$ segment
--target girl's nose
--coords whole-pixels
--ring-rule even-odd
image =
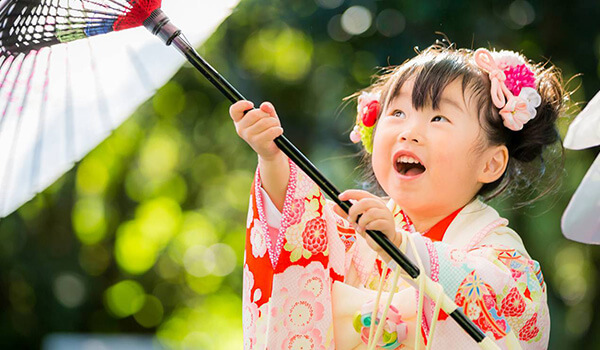
[[[415,126],[408,126],[408,127],[399,133],[398,137],[399,141],[405,142],[407,141],[417,143],[417,144],[421,142],[422,137],[419,132],[415,130]]]
[[[400,139],[403,141],[407,141],[411,140],[410,141],[415,143],[419,143],[419,142],[418,138],[413,138],[409,136],[401,135]]]

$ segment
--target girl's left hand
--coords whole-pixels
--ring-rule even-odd
[[[353,226],[356,232],[366,239],[370,247],[374,250],[387,261],[391,258],[366,234],[366,230],[378,230],[385,234],[395,246],[399,247],[402,242],[402,235],[396,232],[395,223],[392,212],[388,209],[385,202],[380,198],[368,192],[360,190],[347,190],[340,194],[338,198],[343,201],[350,200],[354,203],[349,211],[348,216],[339,205],[334,206],[334,211],[342,217],[347,217],[347,219]],[[359,215],[362,215],[358,222],[355,221]]]

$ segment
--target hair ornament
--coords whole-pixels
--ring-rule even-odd
[[[380,101],[379,103],[380,95],[378,92],[362,92],[358,98],[357,117],[355,125],[350,135],[350,138],[353,143],[357,143],[362,141],[363,145],[368,153],[372,153],[373,130],[378,118],[381,108]]]
[[[504,125],[511,130],[519,132],[527,122],[535,117],[537,113],[536,108],[540,106],[541,102],[541,97],[536,89],[536,81],[534,72],[527,66],[523,59],[513,52],[509,51],[503,51],[492,53],[486,49],[482,48],[475,51],[474,59],[477,65],[488,73],[491,83],[491,93],[492,101],[496,107],[500,109],[500,114],[503,119]]]

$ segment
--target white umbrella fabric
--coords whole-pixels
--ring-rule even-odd
[[[55,181],[102,141],[175,73],[185,61],[184,57],[174,54],[144,28],[139,27],[47,47],[15,56],[7,55],[5,50],[0,51],[0,160],[0,218],[5,217]],[[179,0],[165,0],[161,8],[185,30],[187,39],[196,46],[206,39],[240,0],[199,1]],[[107,7],[124,0],[43,0],[71,6],[77,2],[87,2]],[[18,33],[13,33],[9,36],[0,36],[0,49],[8,46]],[[5,0],[0,3],[0,19],[9,6],[18,0]],[[40,18],[37,25],[44,25]],[[42,7],[39,18],[43,17]]]
[[[571,199],[563,215],[561,225],[563,233],[568,239],[589,244],[600,244],[600,155],[598,155]],[[571,124],[564,141],[564,146],[569,149],[578,150],[589,148],[600,145],[600,91],[588,104]]]

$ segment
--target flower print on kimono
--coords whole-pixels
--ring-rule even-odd
[[[308,189],[308,193],[305,199],[293,199],[291,203],[292,207],[288,219],[292,225],[286,230],[286,243],[283,248],[290,253],[290,261],[295,262],[302,258],[309,259],[314,255],[319,254],[328,255],[327,223],[323,216],[323,210],[326,202],[319,190],[315,191]]]
[[[252,254],[255,258],[259,258],[264,256],[267,250],[267,244],[264,229],[263,231],[261,223],[258,219],[254,219],[254,224],[251,230],[250,235],[250,241],[252,248]]]
[[[323,344],[323,340],[321,334],[317,329],[313,329],[313,330],[305,333],[299,334],[293,334],[292,336],[285,339],[284,340],[280,349],[299,350],[326,350],[326,348]]]
[[[486,333],[491,332],[496,340],[503,338],[506,334],[510,332],[510,326],[498,308],[496,300],[496,294],[491,286],[484,281],[475,270],[468,274],[459,287],[455,299],[456,304],[463,309],[463,311],[480,329]]]
[[[311,198],[318,195],[320,191],[318,187],[303,171],[298,171],[296,176],[297,176],[295,192],[294,197],[297,198]]]
[[[262,296],[262,289],[256,288],[252,294],[254,286],[254,276],[246,264],[243,271],[244,278],[243,291],[243,310],[242,310],[244,342],[244,349],[265,349],[264,343],[265,339],[262,337],[257,337],[257,334],[266,334],[267,330],[267,318],[265,316],[268,312],[269,304],[265,303],[258,307],[257,302]]]
[[[512,277],[517,283],[525,297],[531,299],[532,294],[540,292],[544,285],[539,263],[524,257],[513,249],[495,249],[498,253],[498,260],[503,264],[510,269]]]
[[[512,287],[506,294],[507,287],[504,288],[503,294],[505,294],[500,303],[501,307],[501,313],[504,317],[511,318],[517,318],[513,321],[519,326],[515,326],[517,335],[520,340],[528,342],[532,340],[535,342],[539,342],[544,334],[540,332],[540,328],[544,329],[547,325],[539,324],[538,326],[538,313],[531,309],[527,309],[527,299],[531,300],[532,298],[531,293],[527,285],[523,282],[519,282],[516,287]],[[533,296],[534,299],[540,297],[536,296]],[[524,289],[524,293],[520,291]],[[537,293],[535,289],[533,293]]]
[[[326,349],[325,341],[326,335],[322,333],[317,325],[329,321],[331,316],[326,308],[330,303],[328,294],[324,292],[332,282],[320,262],[312,262],[305,268],[293,265],[280,275],[280,282],[281,288],[277,294],[278,303],[279,307],[270,313],[274,317],[271,322],[278,325],[277,331],[282,333],[282,349]]]
[[[242,315],[243,321],[244,343],[244,349],[252,349],[256,347],[257,339],[256,335],[257,333],[256,328],[259,315],[259,310],[256,302],[260,297],[260,289],[256,289],[254,293],[254,297],[251,296],[254,285],[254,276],[246,264],[243,271],[244,276],[243,281],[243,300],[244,298]]]

